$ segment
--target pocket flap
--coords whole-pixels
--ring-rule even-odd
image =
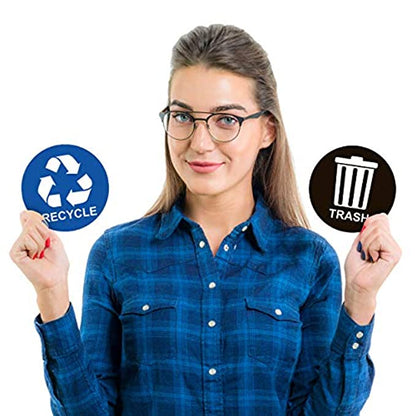
[[[248,309],[252,309],[264,313],[277,320],[282,321],[282,320],[289,321],[299,322],[300,319],[299,314],[299,310],[292,306],[291,304],[284,300],[279,299],[275,300],[268,298],[269,299],[262,298],[258,298],[251,296],[245,297],[245,302]]]
[[[153,312],[157,310],[169,308],[175,308],[177,304],[177,299],[171,299],[157,298],[159,299],[151,298],[135,298],[124,303],[123,303],[121,315],[132,314],[145,315]]]

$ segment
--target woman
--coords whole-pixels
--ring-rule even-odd
[[[25,211],[21,215],[23,231],[11,250],[11,257],[35,287],[40,313],[34,322],[42,340],[45,375],[54,415],[358,415],[369,395],[375,369],[368,353],[373,325],[377,291],[400,257],[400,249],[390,234],[387,215],[381,213],[367,219],[360,234],[356,237],[345,263],[346,282],[343,300],[338,255],[325,239],[310,230],[298,197],[289,149],[279,108],[274,76],[265,51],[248,34],[233,25],[216,25],[196,28],[179,39],[173,50],[168,106],[160,114],[166,133],[165,139],[167,172],[164,189],[153,207],[141,219],[110,228],[96,241],[89,256],[85,280],[81,331],[77,327],[67,285],[68,260],[59,237],[42,223],[39,213]]]

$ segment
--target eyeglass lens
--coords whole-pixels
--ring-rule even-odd
[[[210,116],[207,122],[210,133],[219,141],[227,141],[231,140],[237,136],[240,129],[240,125],[237,118],[229,114],[215,114]],[[191,136],[194,129],[194,121],[190,115],[185,112],[172,112],[165,114],[163,121],[165,131],[172,137],[178,139],[185,139]]]

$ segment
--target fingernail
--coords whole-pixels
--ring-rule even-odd
[[[361,251],[361,256],[362,260],[365,260],[366,256],[365,257],[365,252],[363,251]]]
[[[50,246],[50,238],[49,236],[45,242],[45,248],[49,248]]]
[[[362,248],[362,244],[360,240],[357,246],[357,251],[360,252],[361,252]]]
[[[374,261],[371,255],[369,255],[369,259],[373,264],[374,262]]]
[[[31,258],[33,259],[37,258],[38,254],[36,252],[35,255]]]
[[[44,251],[43,249],[39,256],[39,257],[41,260],[44,256]]]

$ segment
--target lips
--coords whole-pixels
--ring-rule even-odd
[[[188,161],[189,164],[195,166],[217,166],[222,164],[222,162],[220,163],[208,162],[198,161],[194,161],[190,162]]]
[[[188,163],[190,167],[194,172],[204,174],[213,172],[220,168],[224,163],[217,163],[202,161],[195,161],[189,162],[188,160]]]

